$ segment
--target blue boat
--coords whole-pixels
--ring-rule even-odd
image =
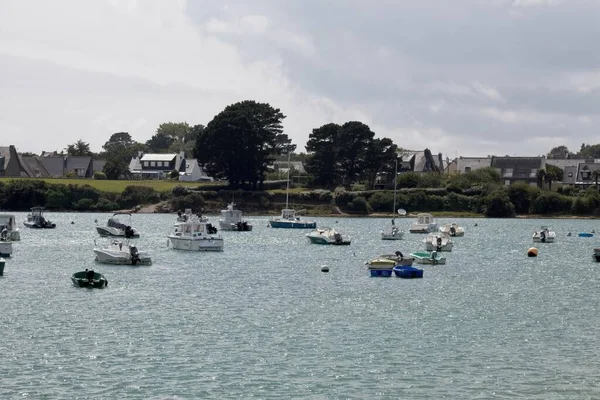
[[[276,219],[270,220],[269,223],[270,227],[275,228],[283,228],[306,229],[316,229],[316,222],[312,221],[305,221],[301,219],[295,215],[295,210],[286,208],[282,210],[281,217]]]
[[[582,237],[592,237],[594,236],[593,233],[581,232],[577,234],[579,235],[577,236]]]
[[[423,278],[423,270],[410,266],[397,266],[393,268],[393,271],[396,276],[397,277],[406,279],[419,278]]]

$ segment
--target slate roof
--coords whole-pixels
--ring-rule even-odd
[[[65,173],[64,172],[64,157],[60,155],[58,156],[49,156],[41,157],[40,161],[48,173],[50,177],[64,177]]]
[[[540,169],[545,165],[542,163],[543,157],[501,157],[493,156],[491,163],[491,167],[503,169],[510,168],[517,169],[515,168],[526,169]]]
[[[11,158],[10,146],[0,146],[0,164],[0,170],[4,170],[9,163]]]
[[[102,172],[104,167],[106,163],[106,160],[93,160],[92,163],[92,171],[94,172],[98,171]]]
[[[34,156],[20,156],[21,161],[21,165],[24,171],[28,177],[35,178],[46,178],[50,176],[43,165],[38,157]]]
[[[90,167],[92,160],[91,156],[68,156],[66,159],[66,167],[67,171],[72,171],[76,169],[83,169],[87,171]]]
[[[575,184],[576,182],[577,173],[578,169],[578,166],[565,166],[563,170],[563,178],[562,183],[565,184]]]

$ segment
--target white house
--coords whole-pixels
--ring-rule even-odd
[[[215,180],[206,174],[202,167],[198,164],[197,159],[184,159],[185,166],[185,170],[179,173],[179,180],[182,181],[196,182],[201,181],[209,181],[211,182]]]

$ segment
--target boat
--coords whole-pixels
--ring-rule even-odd
[[[382,240],[400,240],[404,237],[404,232],[397,227],[395,223],[395,217],[393,217],[389,225],[385,225],[381,231],[380,235]],[[397,159],[396,159],[394,179],[394,195],[392,212],[396,214],[396,207],[397,185]],[[397,210],[399,215],[406,215],[406,211],[402,209]]]
[[[452,237],[460,237],[464,236],[465,232],[463,227],[459,227],[457,223],[452,223],[450,224],[445,224],[438,229],[442,233]]]
[[[118,237],[133,238],[139,238],[139,233],[136,229],[131,227],[131,213],[127,212],[117,212],[109,219],[106,226],[100,226],[96,225],[96,229],[98,233],[102,236]],[[128,224],[122,222],[123,217],[128,217]]]
[[[535,243],[552,243],[554,242],[556,237],[556,233],[555,232],[550,230],[547,226],[542,226],[540,230],[534,232],[532,236],[534,244]]]
[[[0,257],[10,257],[13,251],[12,245],[12,241],[10,240],[0,240]]]
[[[288,169],[287,174],[286,197],[286,205],[284,209],[282,209],[280,217],[269,221],[269,226],[272,228],[282,228],[305,229],[316,229],[316,222],[310,221],[301,220],[299,216],[297,216],[295,210],[289,208],[289,186],[290,180],[289,176],[290,166],[290,154],[288,151]]]
[[[579,234],[578,232],[578,237],[593,237],[594,235],[593,233],[581,232]]]
[[[26,221],[23,222],[26,227],[38,229],[52,229],[56,227],[56,224],[46,219],[43,215],[44,211],[44,207],[37,207],[33,207],[27,217]]]
[[[438,229],[438,225],[435,221],[432,215],[427,213],[420,213],[416,215],[417,220],[412,223],[409,230],[410,233],[430,233],[435,231]]]
[[[600,248],[594,248],[593,254],[592,257],[595,262],[600,262]]]
[[[410,253],[410,257],[414,258],[417,263],[420,264],[441,265],[446,263],[446,258],[440,255],[435,251],[430,252],[418,252]]]
[[[0,276],[2,276],[4,271],[5,263],[5,262],[4,258],[0,257]]]
[[[334,229],[329,227],[322,227],[324,228],[319,228],[307,234],[306,236],[310,243],[316,244],[329,245],[351,245],[351,239],[347,235],[343,235]]]
[[[194,251],[223,251],[224,243],[222,236],[217,233],[217,228],[207,221],[202,219],[190,213],[186,221],[175,224],[175,230],[172,234],[168,235],[169,242],[174,249]]]
[[[153,264],[151,258],[147,252],[138,250],[136,246],[116,240],[112,240],[109,245],[103,248],[95,247],[93,250],[96,255],[95,261],[105,264],[120,265],[145,266]]]
[[[403,266],[412,266],[414,259],[409,257],[404,257],[401,252],[398,251],[394,254],[387,254],[381,255],[374,259],[370,260],[366,262],[367,265],[376,266],[384,266],[388,267]]]
[[[101,274],[92,270],[85,269],[87,270],[74,273],[71,277],[71,279],[74,285],[80,287],[99,288],[103,288],[107,286],[108,282],[105,277]]]
[[[368,270],[369,272],[371,277],[391,277],[391,276],[393,272],[393,266],[368,266]]]
[[[252,231],[252,225],[243,219],[243,214],[241,210],[235,209],[235,203],[232,202],[227,205],[227,209],[221,210],[221,217],[219,220],[219,226],[221,230],[226,231]]]
[[[396,277],[407,279],[416,278],[423,278],[423,270],[410,266],[396,266],[392,269]]]
[[[20,230],[17,225],[15,216],[12,214],[0,213],[0,237],[4,236],[8,239],[14,241],[20,241]]]
[[[443,234],[428,234],[426,238],[422,240],[425,243],[426,251],[439,251],[437,252],[444,251],[452,251],[453,246],[453,242],[450,236]]]

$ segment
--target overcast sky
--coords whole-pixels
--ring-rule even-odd
[[[205,125],[228,105],[245,99],[267,102],[285,113],[284,129],[302,152],[312,129],[330,122],[363,121],[380,137],[389,137],[402,148],[418,150],[426,147],[445,156],[540,155],[561,144],[576,152],[583,143],[600,144],[600,0],[234,0],[230,1],[170,0],[0,0],[0,145],[15,144],[20,151],[60,150],[80,139],[90,143],[93,150],[98,152],[113,132],[128,131],[136,141],[148,141],[160,123],[171,121]]]

